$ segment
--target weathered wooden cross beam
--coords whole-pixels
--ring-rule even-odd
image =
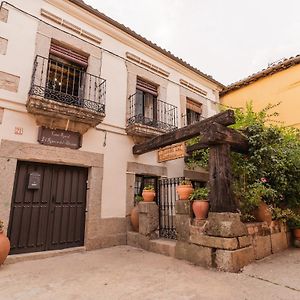
[[[188,154],[194,152],[192,151],[208,148],[216,145],[225,143],[230,145],[230,150],[241,153],[248,153],[248,141],[247,137],[242,134],[234,129],[228,128],[220,124],[213,122],[201,135],[201,140],[196,144],[187,147],[186,151]]]
[[[234,110],[227,110],[227,111],[217,114],[211,117],[201,121],[194,124],[183,127],[176,130],[153,138],[145,143],[139,144],[133,146],[133,154],[138,154],[138,155],[146,153],[166,146],[185,141],[191,138],[198,136],[209,128],[213,122],[227,126],[235,123]]]
[[[209,195],[210,205],[210,211],[215,212],[237,212],[237,204],[235,203],[231,184],[232,178],[231,173],[230,150],[246,153],[248,149],[248,142],[246,137],[237,131],[226,127],[235,123],[234,112],[230,110],[223,112],[204,120],[169,133],[164,134],[154,138],[142,144],[135,145],[133,148],[133,154],[142,154],[148,152],[173,144],[184,141],[197,136],[201,136],[200,142],[195,145],[187,147],[187,151],[190,153],[198,149],[209,148],[209,183],[210,191]]]

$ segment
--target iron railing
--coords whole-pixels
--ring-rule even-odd
[[[153,101],[150,106],[149,103],[146,107],[144,100],[137,97],[137,94],[133,94],[133,95],[129,97],[128,116],[127,121],[127,125],[138,124],[146,125],[152,127],[160,129],[167,131],[171,131],[178,128],[178,108],[173,105],[157,99],[153,99]]]
[[[179,185],[180,181],[184,180],[184,177],[179,177],[177,178],[168,178],[159,180],[158,189],[158,195],[157,200],[159,208],[159,233],[160,237],[171,239],[177,239],[177,235],[175,223],[175,203],[178,199],[178,195],[175,188]]]
[[[205,120],[207,117],[202,116],[204,115],[197,116],[196,114],[193,116],[188,120],[187,114],[183,114],[181,115],[182,123],[182,127],[193,124],[197,122]]]
[[[52,59],[48,59],[44,57],[37,55],[35,59],[32,77],[32,81],[29,95],[39,96],[65,104],[79,107],[105,114],[105,109],[106,85],[106,80],[94,75],[88,73],[83,69]]]

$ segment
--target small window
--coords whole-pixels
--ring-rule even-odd
[[[187,99],[186,106],[186,124],[189,125],[200,121],[202,116],[202,104],[190,99]]]
[[[137,196],[142,196],[142,193],[145,186],[149,185],[153,185],[156,192],[157,194],[158,179],[159,178],[154,176],[140,175],[136,175],[135,179],[134,194],[135,198]]]
[[[207,186],[207,183],[202,181],[194,180],[192,180],[192,185],[194,189],[205,187]]]

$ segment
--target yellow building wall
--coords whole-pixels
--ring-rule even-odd
[[[287,69],[260,79],[246,86],[228,93],[220,98],[221,103],[233,107],[245,107],[246,102],[252,100],[253,104],[254,110],[258,111],[266,107],[270,103],[275,104],[281,101],[281,104],[272,110],[279,113],[279,117],[273,117],[274,120],[283,122],[283,125],[300,128],[300,64]]]

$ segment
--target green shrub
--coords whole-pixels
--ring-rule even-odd
[[[189,200],[193,201],[194,200],[206,200],[208,197],[208,192],[209,192],[207,188],[205,187],[201,187],[203,188],[197,188],[193,191],[189,197]]]
[[[285,127],[281,124],[277,124],[271,123],[273,117],[279,114],[269,112],[279,104],[273,105],[269,105],[264,109],[255,113],[251,102],[246,105],[245,109],[235,109],[236,123],[230,127],[240,131],[248,137],[249,146],[249,150],[247,154],[242,154],[231,152],[232,172],[232,179],[235,198],[245,219],[249,220],[252,219],[253,210],[257,207],[260,201],[266,202],[273,210],[277,208],[282,210],[289,209],[293,211],[300,207],[300,131],[294,128]],[[208,159],[208,151],[199,153],[195,151],[189,163],[193,165],[203,166],[207,165]],[[199,138],[189,140],[189,144],[197,143]],[[274,219],[280,219],[278,212],[273,214]]]

